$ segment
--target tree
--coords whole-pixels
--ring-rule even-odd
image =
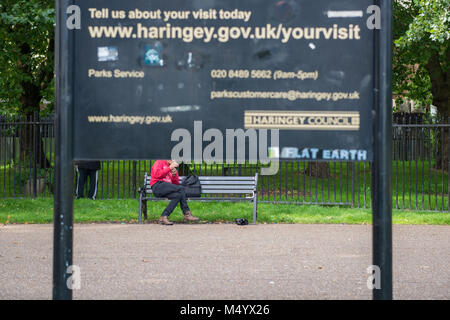
[[[450,38],[450,0],[396,0],[394,4],[394,31],[393,92],[400,97],[402,96],[415,101],[422,105],[433,104],[437,109],[439,118],[446,122],[450,116],[450,103],[448,75],[450,60],[450,52],[449,48]],[[437,141],[439,150],[436,161],[436,169],[448,170],[449,154],[449,134],[447,129],[443,132],[439,131]]]
[[[448,73],[450,58],[449,44],[450,36],[450,17],[449,10],[450,0],[399,0],[394,2],[394,71],[393,76],[395,93],[425,104],[431,103],[436,106],[440,115],[446,118],[450,116]]]
[[[44,105],[44,101],[54,101],[54,27],[55,19],[54,0],[2,0],[0,6],[0,115],[25,117],[30,118],[35,113],[50,113],[53,109],[54,103]],[[37,138],[31,134],[21,134],[21,157],[29,156],[32,152],[33,139]],[[38,158],[38,163],[42,168],[45,162],[48,166],[48,161],[42,153]],[[30,127],[25,126],[23,130],[33,132]],[[42,141],[39,137],[37,141]]]
[[[437,109],[440,116],[444,118],[450,117],[448,71],[450,59],[449,43],[450,35],[450,17],[449,12],[450,0],[395,0],[394,5],[394,24],[393,28],[394,34],[393,89],[394,93],[425,105],[433,104]]]

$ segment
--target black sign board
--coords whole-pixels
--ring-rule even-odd
[[[279,129],[279,146],[272,150],[272,156],[306,160],[373,160],[373,107],[374,41],[373,32],[367,25],[369,1],[278,1],[270,0],[162,1],[83,0],[75,2],[80,10],[80,24],[74,31],[73,63],[74,67],[73,101],[74,105],[74,159],[147,159],[170,158],[172,150],[181,141],[172,136],[177,129],[187,129],[191,136],[191,147],[205,149],[208,144],[203,133],[209,129],[218,129],[225,139],[227,129],[259,130],[264,129]]]
[[[194,157],[210,147],[210,141],[236,134],[247,138],[249,147],[265,145],[251,140],[256,130],[276,136],[279,129],[279,144],[273,155],[291,159],[337,161],[372,160],[373,254],[373,270],[378,270],[382,285],[373,287],[373,299],[392,299],[392,245],[391,134],[392,92],[391,83],[392,61],[392,0],[359,1],[345,0],[288,0],[284,1],[254,0],[164,1],[120,0],[77,1],[61,0],[56,2],[56,136],[55,165],[53,290],[53,299],[72,299],[72,292],[69,286],[73,254],[73,159],[146,159],[169,158],[187,132]]]

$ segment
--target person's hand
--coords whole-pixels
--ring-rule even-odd
[[[175,169],[174,167],[171,171],[172,175],[176,175],[177,171],[176,167]]]
[[[180,165],[175,161],[174,160],[172,161],[171,162],[169,166],[172,171],[175,169],[176,171],[176,168]]]

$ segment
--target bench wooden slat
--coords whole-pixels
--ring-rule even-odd
[[[203,202],[219,200],[236,201],[236,202],[243,201],[247,201],[254,198],[250,197],[234,197],[236,196],[228,197],[213,197],[209,196],[207,197],[198,197],[188,198],[189,201],[205,201]],[[161,198],[153,197],[146,200],[151,201],[160,201],[165,200],[170,201],[166,198]]]
[[[233,193],[250,194],[255,190],[253,189],[239,189],[233,188],[225,189],[211,188],[207,188],[209,189],[202,188],[202,193],[213,193],[222,194]],[[150,192],[146,192],[149,194],[153,194],[153,193],[150,189]]]
[[[254,190],[254,188],[253,186],[249,186],[231,185],[202,185],[202,190],[207,190],[211,189],[222,190],[226,191],[227,190]]]
[[[212,184],[216,183],[231,184],[255,184],[255,179],[241,179],[237,180],[231,179],[208,179],[208,177],[199,177],[200,183],[203,184]],[[145,182],[146,186],[150,184],[150,179],[148,178]],[[180,184],[182,183],[184,179],[180,178],[179,180]]]
[[[235,184],[218,181],[214,183],[204,183],[200,182],[202,188],[208,188],[212,187],[219,188],[228,188],[234,186],[245,189],[247,188],[254,189],[256,185],[247,183]],[[147,190],[151,189],[151,187],[149,185],[145,187]]]
[[[213,181],[217,180],[222,181],[255,181],[255,178],[253,177],[248,176],[244,177],[226,176],[199,176],[200,181]],[[184,178],[184,175],[183,177],[180,177],[181,182]]]
[[[214,181],[208,180],[201,180],[200,178],[200,183],[203,185],[214,185],[218,184],[233,185],[250,185],[254,186],[254,181],[237,181],[219,180],[212,180]]]
[[[255,177],[251,176],[244,176],[246,177],[240,176],[199,176],[200,181],[213,181],[217,180],[222,181],[255,181]],[[151,177],[147,175],[146,182],[147,183],[150,181]],[[179,179],[181,181],[186,178],[184,177],[186,176],[180,176]]]
[[[234,190],[224,190],[216,189],[218,190],[212,189],[208,190],[202,190],[202,193],[209,194],[252,194],[252,191]]]

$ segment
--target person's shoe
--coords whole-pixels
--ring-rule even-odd
[[[184,213],[184,219],[185,221],[189,221],[191,222],[201,220],[197,217],[193,216],[191,212],[190,211],[186,211],[188,212]]]
[[[161,216],[160,220],[159,221],[160,224],[165,225],[172,225],[174,224],[170,221],[169,220],[167,216]]]

